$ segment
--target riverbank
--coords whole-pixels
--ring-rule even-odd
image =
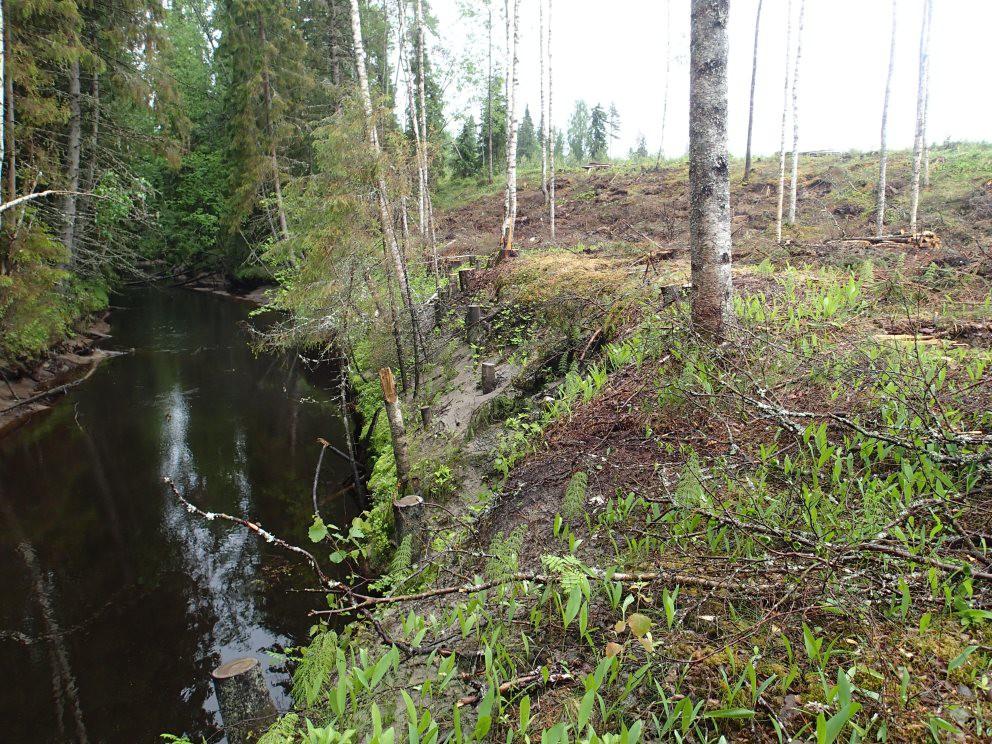
[[[45,359],[26,372],[14,377],[12,372],[6,371],[0,386],[0,438],[9,434],[27,422],[30,418],[51,408],[55,398],[88,377],[103,360],[118,353],[99,348],[99,343],[110,338],[111,327],[108,321],[111,311],[105,311],[89,321],[80,324],[80,331],[48,352]]]
[[[853,155],[819,160],[804,181],[802,224],[783,246],[770,241],[775,163],[761,161],[735,208],[735,308],[741,333],[720,347],[692,334],[682,291],[689,274],[683,165],[652,173],[569,174],[562,192],[559,232],[570,244],[546,245],[538,189],[521,190],[520,255],[494,268],[476,270],[467,291],[455,293],[427,341],[429,365],[418,400],[402,399],[412,469],[425,502],[418,535],[395,536],[379,594],[334,593],[314,617],[355,619],[346,633],[323,632],[298,660],[295,712],[280,723],[288,733],[305,718],[330,730],[376,737],[383,729],[415,727],[422,738],[457,730],[500,739],[553,728],[561,742],[607,732],[624,740],[806,740],[827,729],[907,742],[944,732],[963,740],[982,740],[988,726],[992,600],[985,548],[992,399],[988,252],[992,226],[984,207],[990,196],[972,151],[942,151],[925,210],[943,215],[939,243],[853,241],[871,231],[869,159]],[[376,507],[342,536],[314,532],[316,557],[389,544],[379,531],[393,529],[395,482],[388,428],[378,422],[384,448],[371,482]],[[492,254],[499,221],[498,196],[441,213],[438,232],[459,253]],[[367,410],[378,405],[374,364],[362,364]],[[496,365],[497,391],[481,390],[483,363]],[[906,178],[901,161],[892,177]]]

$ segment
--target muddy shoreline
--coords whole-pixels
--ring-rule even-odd
[[[0,382],[0,439],[23,425],[34,416],[49,410],[60,395],[87,376],[104,360],[119,353],[100,348],[97,344],[111,337],[108,319],[112,311],[108,310],[99,314],[84,325],[76,335],[53,348],[45,360],[32,369],[30,373],[14,378],[7,376]]]
[[[112,351],[101,348],[99,344],[112,338],[111,318],[112,308],[98,314],[87,322],[83,322],[76,335],[53,348],[45,360],[33,368],[30,373],[13,378],[8,371],[0,380],[0,440],[18,429],[35,416],[47,412],[65,392],[88,377],[103,360],[126,352]],[[213,281],[207,279],[176,288],[218,295],[230,299],[262,305],[268,300],[266,294],[272,287],[268,285],[258,287],[244,293],[238,293],[228,290],[223,280]]]

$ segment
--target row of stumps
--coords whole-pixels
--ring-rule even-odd
[[[278,713],[264,678],[260,661],[252,656],[226,662],[212,671],[212,679],[228,744],[246,744],[257,739],[274,721]],[[411,476],[408,446],[402,412],[392,370],[383,367],[379,372],[384,404],[391,435],[399,492],[393,505],[396,541],[401,544],[408,535],[411,540],[411,550],[415,560],[420,555],[424,540],[425,504],[416,478]],[[482,307],[476,304],[467,305],[465,324],[467,343],[475,344],[482,339]],[[481,363],[481,388],[483,396],[492,393],[497,387],[496,362]],[[458,270],[457,288],[464,294],[473,290],[476,268],[463,268]],[[433,407],[426,405],[419,408],[423,428],[428,430],[433,422]]]

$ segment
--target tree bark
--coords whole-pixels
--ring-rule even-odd
[[[754,114],[754,106],[758,57],[760,22],[763,0],[759,0],[756,13],[751,78],[749,104],[749,113],[747,135],[746,151],[744,172],[742,181],[746,184],[749,180],[752,166],[752,138]]]
[[[416,0],[416,20],[418,40],[418,51],[420,75],[419,86],[421,133],[421,144],[422,174],[427,225],[426,238],[431,249],[432,265],[435,281],[435,289],[440,290],[440,277],[436,239],[434,228],[433,207],[430,191],[430,164],[428,154],[429,135],[427,123],[426,78],[426,49],[422,0]]]
[[[804,26],[805,0],[800,0],[800,6],[797,32],[795,64],[792,83],[793,144],[791,168],[790,197],[788,220],[789,225],[795,225],[796,219],[798,180],[799,148],[799,77],[801,58],[802,39]]]
[[[401,409],[396,391],[395,382],[391,369],[387,367],[379,369],[380,382],[388,421],[390,428],[399,492],[401,496],[408,492],[410,483],[410,464],[404,423]]]
[[[669,100],[670,66],[671,56],[670,52],[671,38],[671,0],[666,0],[666,38],[665,57],[666,61],[665,74],[665,83],[663,97],[663,108],[661,128],[659,148],[656,164],[656,168],[660,168],[661,161],[664,159],[664,144],[667,118],[668,98]]]
[[[488,67],[487,90],[487,100],[488,158],[488,181],[491,185],[494,180],[493,135],[493,112],[492,105],[493,101],[492,92],[493,71],[492,62],[492,13],[491,0],[487,0],[488,18]]]
[[[75,233],[80,171],[80,155],[82,134],[81,117],[80,65],[78,58],[74,58],[70,64],[69,95],[70,112],[66,174],[67,192],[63,201],[63,226],[61,237],[63,244],[69,252],[70,262],[75,258]]]
[[[418,334],[415,310],[405,265],[397,241],[390,211],[386,180],[380,166],[377,162],[375,172],[379,218],[384,241],[393,261],[395,273],[400,286],[401,296],[406,305],[411,321],[411,334],[414,356],[414,394],[416,395],[419,385],[419,359]],[[356,66],[361,97],[366,120],[367,135],[371,149],[377,160],[382,156],[382,150],[377,133],[366,64],[366,55],[362,36],[360,14],[358,0],[351,0],[351,16]]]
[[[788,0],[786,12],[787,19],[784,85],[779,158],[779,172],[778,195],[776,225],[776,242],[782,244],[782,230],[784,202],[786,157],[785,147],[786,143],[786,129],[789,95],[790,78],[789,69],[791,45],[792,0]]]
[[[888,112],[895,59],[897,20],[897,0],[892,0],[892,18],[889,59],[882,111],[879,162],[879,174],[876,213],[876,232],[880,237],[884,232],[886,201],[887,161],[888,156],[887,145],[887,126]]]
[[[548,174],[547,151],[548,145],[546,123],[545,74],[545,48],[544,25],[544,0],[539,0],[539,41],[540,71],[540,104],[541,108],[540,119],[541,143],[541,187],[544,200],[547,205],[549,197],[548,184]]]
[[[729,159],[727,147],[727,76],[729,0],[691,0],[690,91],[690,239],[692,284],[692,322],[699,332],[713,339],[722,340],[733,325],[734,315],[732,300]]]
[[[919,201],[920,181],[925,139],[926,107],[926,82],[929,64],[928,53],[932,4],[931,0],[923,0],[923,17],[921,27],[919,54],[917,107],[915,136],[914,141],[910,212],[910,232],[914,234],[917,230]]]
[[[211,675],[217,697],[225,734],[229,744],[246,744],[255,740],[256,736],[265,731],[277,715],[277,710],[269,692],[258,659],[248,657],[228,662],[214,669]]]
[[[519,10],[520,0],[513,0],[512,10],[512,40],[509,55],[510,64],[508,77],[510,81],[508,88],[507,107],[509,112],[508,121],[507,174],[504,224],[500,244],[500,257],[505,258],[509,256],[513,248],[514,231],[517,211],[517,153],[518,125],[515,99],[518,86],[519,65],[517,58],[517,50],[519,35]],[[508,31],[511,22],[508,17]]]
[[[552,50],[552,6],[553,0],[548,0],[548,32],[547,45],[548,67],[548,132],[550,152],[549,214],[551,239],[554,240],[556,236],[556,143],[553,122],[553,109],[552,105],[553,95]]]
[[[0,99],[4,122],[0,122],[0,153],[5,153],[6,161],[0,154],[0,168],[5,167],[6,196],[4,200],[10,200],[16,197],[16,151],[14,133],[14,113],[13,78],[9,71],[12,50],[11,43],[10,27],[5,18],[5,0],[0,6],[0,40],[3,46],[0,55],[0,89]]]

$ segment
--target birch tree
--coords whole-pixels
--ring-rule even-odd
[[[80,171],[80,155],[82,140],[81,91],[80,82],[80,67],[78,54],[75,54],[70,64],[69,79],[69,108],[70,112],[66,172],[66,181],[67,187],[62,206],[63,222],[61,239],[72,261],[75,255],[75,233]]]
[[[929,63],[929,50],[930,24],[932,8],[932,0],[923,0],[923,14],[921,26],[919,53],[916,128],[914,142],[910,213],[910,231],[916,234],[918,223],[918,217],[920,182],[924,146],[926,134],[925,130],[926,120],[926,85]]]
[[[666,0],[666,31],[664,88],[663,99],[663,106],[661,127],[659,149],[656,164],[656,168],[660,168],[661,161],[664,159],[664,147],[669,91],[671,59],[671,0]]]
[[[549,196],[549,214],[551,239],[555,240],[556,230],[556,157],[555,148],[556,144],[553,123],[553,109],[552,105],[553,97],[552,48],[552,8],[553,0],[548,0],[547,54],[548,58],[548,134],[550,153]]]
[[[394,269],[400,288],[402,300],[406,305],[411,319],[411,332],[414,355],[414,396],[419,386],[419,353],[417,339],[417,322],[405,262],[397,241],[389,204],[386,180],[379,165],[375,169],[375,181],[380,225],[384,242],[394,264]],[[366,54],[363,41],[358,0],[351,0],[351,17],[355,60],[361,98],[366,121],[367,138],[373,154],[378,161],[383,154],[376,127],[366,64]]]
[[[759,41],[760,22],[763,0],[759,0],[756,13],[753,50],[751,83],[750,84],[749,111],[746,148],[745,164],[743,178],[744,183],[748,183],[751,171],[752,161],[751,155],[756,81]]]
[[[494,180],[493,143],[493,100],[492,87],[493,77],[492,54],[493,47],[492,38],[492,9],[491,0],[487,0],[488,21],[487,25],[488,35],[488,64],[487,87],[487,111],[488,163],[488,181],[491,185]]]
[[[692,323],[697,330],[710,338],[723,339],[734,323],[732,296],[729,161],[727,145],[728,91],[727,77],[729,0],[691,0],[690,78],[690,145],[689,160],[691,272],[693,288],[692,301]]]
[[[805,8],[806,0],[800,0],[800,6],[797,31],[795,63],[792,84],[792,100],[793,134],[789,208],[788,217],[789,225],[795,225],[796,217],[798,181],[799,147],[799,81]]]
[[[786,140],[786,130],[790,82],[790,73],[789,68],[790,62],[791,42],[792,0],[788,0],[786,8],[787,22],[786,30],[784,87],[781,123],[779,158],[779,172],[778,195],[776,223],[776,242],[782,244],[782,232],[785,185],[786,154],[785,150]]]
[[[547,160],[548,144],[546,125],[545,70],[544,6],[544,0],[538,0],[539,6],[539,35],[540,77],[540,107],[541,171],[542,180],[541,187],[545,203],[549,200],[548,184],[548,164]]]
[[[6,96],[6,72],[7,32],[3,10],[3,2],[0,0],[0,184],[3,184],[3,168],[6,162],[6,153],[7,121],[6,110],[8,103]],[[3,191],[0,189],[0,202],[3,202]],[[15,198],[12,191],[7,198]],[[2,227],[2,215],[0,215],[0,227]]]
[[[889,59],[882,108],[879,162],[879,173],[876,215],[876,232],[880,237],[884,232],[886,200],[887,164],[887,123],[892,79],[894,70],[896,42],[897,18],[897,0],[892,0],[892,17]]]
[[[419,87],[421,145],[421,167],[427,225],[425,236],[431,251],[435,281],[439,288],[440,279],[434,225],[432,199],[430,193],[429,162],[429,136],[427,124],[427,113],[426,80],[427,75],[426,58],[425,29],[422,0],[415,0],[417,42],[418,47]]]
[[[519,68],[517,56],[517,50],[519,34],[519,10],[520,0],[513,0],[511,9],[507,19],[510,47],[508,51],[508,93],[507,98],[508,120],[508,144],[507,148],[505,213],[500,244],[500,258],[507,258],[513,249],[513,240],[517,209],[517,133],[518,127],[516,102]]]

